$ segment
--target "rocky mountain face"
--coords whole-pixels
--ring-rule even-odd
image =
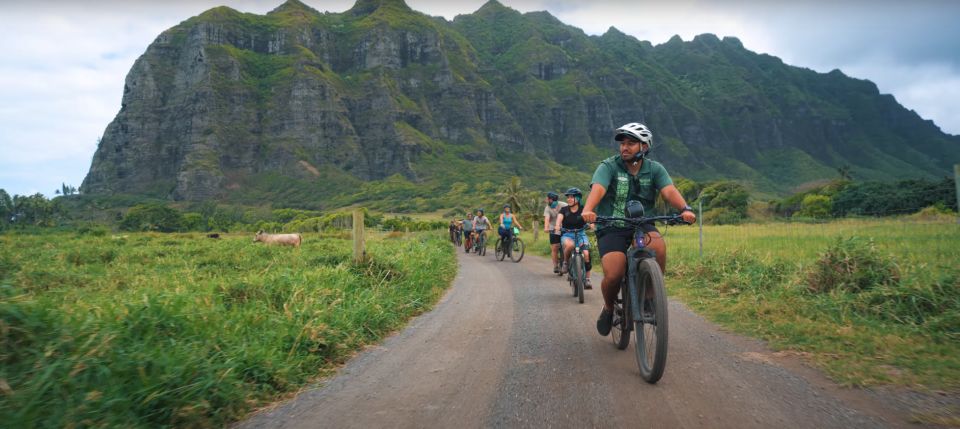
[[[672,174],[703,180],[730,178],[749,182],[756,190],[777,193],[806,182],[835,176],[835,169],[844,165],[861,178],[946,175],[960,158],[960,138],[945,134],[866,81],[850,78],[837,71],[825,74],[786,65],[776,58],[747,51],[737,39],[702,35],[688,43],[676,38],[656,47],[612,29],[602,36],[589,36],[544,12],[522,14],[493,0],[474,13],[448,21],[411,10],[402,0],[360,0],[345,13],[320,13],[295,0],[290,0],[262,17],[219,6],[159,34],[127,75],[121,109],[104,133],[80,192],[95,195],[131,194],[178,200],[274,201],[322,200],[390,187],[408,198],[447,192],[452,183],[475,184],[517,174],[536,186],[561,186],[570,177],[585,178],[599,160],[613,153],[611,130],[625,122],[644,121],[655,132],[655,157],[667,164]]]

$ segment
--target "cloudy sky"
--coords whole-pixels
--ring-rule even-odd
[[[500,0],[503,4],[523,12],[546,10],[564,22],[582,29],[589,34],[603,34],[611,25],[642,40],[660,45],[676,34],[688,41],[701,32],[738,37],[747,49],[780,57],[785,63],[824,72],[839,68],[847,75],[876,82],[881,92],[893,94],[902,105],[935,122],[945,133],[960,134],[960,1],[950,0],[831,0],[680,0],[664,1]],[[0,162],[0,187],[12,194],[26,195],[40,192],[51,198],[62,183],[79,187],[90,165],[100,135],[119,110],[124,78],[137,57],[159,33],[214,6],[225,5],[241,11],[263,14],[280,4],[283,0],[169,0],[162,2],[144,0],[106,1],[35,0],[0,4]],[[448,19],[477,10],[486,0],[406,0],[413,9]],[[303,0],[319,11],[343,12],[353,4],[352,0]]]

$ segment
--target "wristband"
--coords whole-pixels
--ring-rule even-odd
[[[686,205],[682,208],[681,213],[687,211],[694,212],[692,208],[688,205]]]

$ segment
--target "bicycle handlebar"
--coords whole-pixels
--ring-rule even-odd
[[[689,224],[688,222],[684,221],[680,214],[674,214],[676,215],[657,216],[633,218],[597,216],[595,223],[610,223],[620,221],[629,224],[633,226],[637,226],[648,223],[661,222],[668,225]]]

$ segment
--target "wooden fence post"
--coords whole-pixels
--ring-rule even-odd
[[[960,164],[955,164],[954,167],[955,180],[955,184],[957,195],[957,200],[958,216],[957,220],[960,224]]]
[[[535,220],[532,221],[533,227],[533,243],[537,242],[539,233],[538,222]]]
[[[364,230],[364,215],[363,211],[358,209],[353,211],[353,259],[355,263],[362,263],[366,261],[365,241]]]
[[[698,210],[697,217],[699,229],[699,255],[701,262],[703,258],[703,221],[702,204],[702,200],[698,200]]]

